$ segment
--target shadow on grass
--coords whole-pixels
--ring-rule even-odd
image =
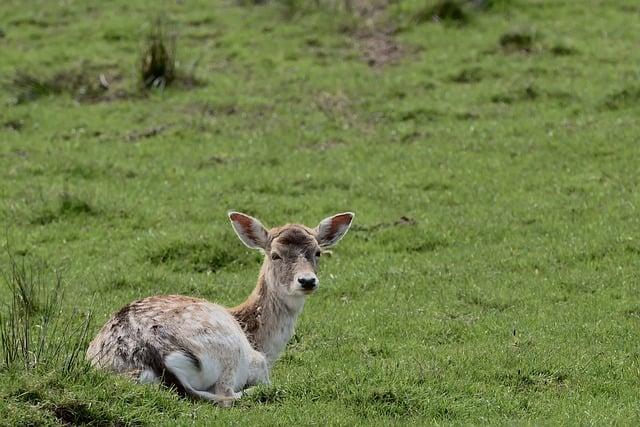
[[[178,241],[170,242],[148,251],[146,257],[154,266],[165,265],[175,271],[189,271],[199,273],[209,272],[214,273],[220,270],[234,266],[258,265],[259,261],[258,255],[241,250],[244,249],[234,241],[222,238],[217,240],[196,242]]]
[[[528,372],[523,372],[520,370],[515,374],[507,374],[498,376],[500,381],[507,386],[512,387],[519,391],[540,390],[551,388],[557,388],[566,387],[568,378],[566,374],[558,371],[538,370],[532,370]]]
[[[30,221],[32,224],[45,225],[58,221],[81,216],[87,217],[98,216],[102,212],[88,201],[77,195],[65,191],[59,195],[57,199],[52,203],[48,203],[33,216]]]

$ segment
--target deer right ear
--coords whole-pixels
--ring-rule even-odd
[[[319,244],[322,249],[327,249],[334,246],[345,234],[348,230],[354,217],[354,214],[350,212],[347,212],[339,214],[323,219],[316,228],[316,237]]]
[[[250,216],[237,212],[229,212],[228,215],[231,222],[236,233],[242,242],[249,248],[266,250],[268,239],[268,233],[264,226],[256,219]]]

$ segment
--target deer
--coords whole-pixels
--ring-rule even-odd
[[[337,244],[350,228],[355,214],[348,211],[325,218],[313,229],[301,224],[290,224],[268,229],[258,220],[246,214],[232,211],[227,214],[235,232],[245,246],[263,252],[263,261],[254,290],[243,303],[230,309],[203,299],[179,295],[152,296],[132,302],[113,314],[91,342],[86,354],[90,363],[97,368],[128,376],[141,383],[160,383],[175,390],[182,396],[211,401],[222,406],[229,406],[243,395],[243,391],[256,384],[270,384],[270,371],[294,333],[297,320],[303,309],[307,297],[319,289],[317,273],[321,255]]]

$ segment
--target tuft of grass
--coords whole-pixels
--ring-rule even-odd
[[[39,98],[62,92],[61,91],[61,87],[54,81],[44,79],[40,76],[36,76],[24,71],[18,71],[15,75],[8,86],[10,90],[13,89],[16,94],[15,101],[16,104],[20,104],[35,100]]]
[[[502,35],[499,40],[499,44],[504,53],[513,53],[517,52],[522,53],[532,53],[535,49],[535,43],[539,37],[537,34],[531,31],[526,30],[514,31],[507,32]]]
[[[640,106],[640,86],[628,87],[613,93],[607,96],[604,101],[604,107],[610,110],[615,110],[632,107],[636,107]]]
[[[556,56],[568,56],[573,55],[578,53],[578,50],[574,47],[564,43],[558,43],[551,47],[550,50],[551,53]]]
[[[287,390],[278,387],[273,385],[258,385],[246,392],[246,397],[248,401],[254,402],[260,404],[268,404],[272,405],[276,404],[281,403],[286,399],[287,395]]]
[[[60,370],[65,373],[71,373],[83,366],[83,356],[88,340],[88,334],[91,318],[91,312],[83,313],[74,312],[72,316],[66,317],[62,310],[64,299],[64,282],[60,270],[53,270],[42,261],[23,257],[19,259],[9,253],[9,264],[6,270],[2,272],[5,286],[9,296],[0,309],[0,371]]]
[[[441,0],[434,4],[428,0],[419,12],[416,13],[413,20],[415,23],[434,22],[441,22],[457,24],[465,24],[469,22],[470,18],[463,6],[459,1],[453,0]]]
[[[52,205],[45,206],[31,218],[31,224],[45,225],[59,220],[81,216],[97,216],[100,211],[88,201],[77,195],[66,191],[60,194]]]
[[[158,16],[151,25],[146,37],[140,60],[140,81],[144,89],[163,89],[171,85],[186,88],[200,87],[204,83],[196,77],[195,70],[199,61],[194,61],[190,69],[179,68],[177,58],[177,36],[175,32],[169,33],[167,20]]]
[[[145,88],[163,88],[173,83],[176,77],[176,39],[175,35],[169,36],[166,31],[166,25],[163,19],[158,16],[151,26],[146,38],[145,45],[141,58],[140,75],[142,83]]]
[[[541,96],[540,90],[536,87],[532,85],[528,85],[527,87],[515,89],[507,93],[500,94],[492,96],[491,101],[494,103],[499,103],[510,104],[521,101],[533,101],[537,99]]]
[[[457,83],[476,83],[481,81],[483,74],[483,69],[476,67],[471,68],[466,68],[455,74],[451,76],[450,81]]]

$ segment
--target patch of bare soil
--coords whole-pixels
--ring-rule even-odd
[[[151,138],[161,134],[173,126],[174,125],[168,124],[163,125],[155,126],[142,130],[129,132],[126,136],[126,141],[131,143],[139,141],[139,140]]]
[[[133,97],[134,95],[122,87],[123,77],[116,66],[109,65],[103,66],[84,62],[78,66],[56,72],[49,76],[46,76],[19,71],[5,85],[14,95],[13,104],[21,104],[30,102],[42,97],[54,95],[68,95],[73,97],[77,102],[88,103],[111,101]]]
[[[337,121],[341,121],[350,126],[355,122],[357,118],[353,110],[351,99],[343,92],[339,91],[332,93],[324,91],[316,95],[315,100],[316,107],[328,118]]]
[[[395,28],[385,21],[385,14],[386,10],[389,5],[389,0],[351,0],[350,7],[352,11],[357,17],[363,21],[364,25],[359,29],[354,32],[354,40],[364,59],[369,66],[374,67],[380,67],[391,64],[397,63],[402,57],[406,50],[399,44],[395,38]]]
[[[362,53],[363,58],[370,67],[381,67],[390,64],[396,63],[404,56],[405,51],[395,39],[393,35],[394,31],[389,29],[383,30],[378,29],[376,30],[368,30],[358,33],[355,38],[359,48]]]

